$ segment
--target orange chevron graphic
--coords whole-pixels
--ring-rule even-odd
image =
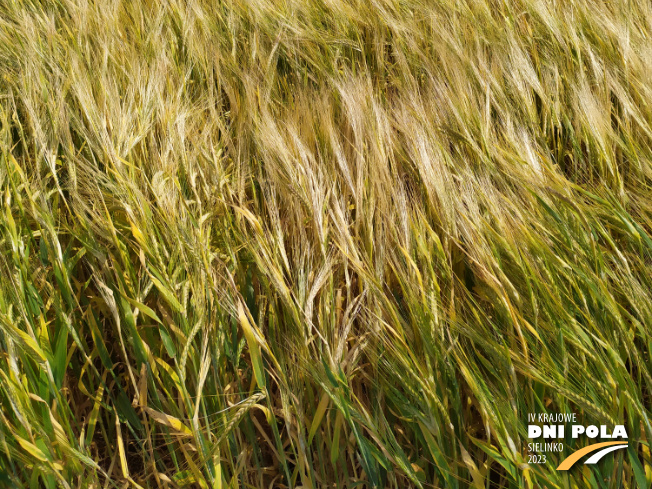
[[[606,447],[614,446],[614,449],[619,448],[623,448],[627,446],[627,442],[619,441],[614,442],[604,442],[590,445],[579,450],[575,452],[570,455],[558,466],[556,470],[561,471],[569,470],[579,459],[588,454],[596,451]],[[615,447],[615,445],[620,445],[619,447]],[[612,449],[607,450],[611,451]]]

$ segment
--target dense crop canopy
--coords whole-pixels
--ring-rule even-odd
[[[281,0],[95,0],[1,0],[0,9],[0,487],[21,488],[438,488],[595,488],[648,487],[652,482],[650,459],[652,371],[652,9],[648,0]],[[596,464],[555,472],[564,455],[550,451],[548,464],[528,464],[528,413],[576,413],[578,425],[626,426],[630,444]]]

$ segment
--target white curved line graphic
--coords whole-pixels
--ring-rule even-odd
[[[601,450],[596,453],[586,460],[585,464],[594,464],[596,463],[607,454],[611,452],[623,448],[625,448],[629,445],[623,444],[625,445],[617,445],[608,447]]]

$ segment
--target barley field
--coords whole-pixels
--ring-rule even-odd
[[[652,71],[652,3],[641,0],[1,0],[0,9],[0,487],[16,489],[454,488],[646,489],[652,485]],[[578,424],[626,428],[628,446],[596,463],[555,470],[571,451],[599,439],[533,440],[528,437],[528,413],[575,413]],[[532,463],[527,445],[532,441],[564,442],[564,452],[547,451],[547,463]]]

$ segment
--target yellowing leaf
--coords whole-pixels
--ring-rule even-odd
[[[47,462],[49,460],[44,453],[35,445],[19,436],[15,433],[15,438],[24,450],[37,459],[43,462]]]
[[[330,402],[329,394],[325,392],[322,396],[314,416],[310,429],[308,437],[308,444],[310,444],[324,416]]]
[[[144,411],[152,417],[157,422],[171,428],[179,434],[186,436],[192,436],[193,434],[191,430],[186,426],[177,418],[154,410],[148,407],[143,407]]]
[[[238,305],[238,309],[239,319],[248,345],[255,377],[258,385],[261,390],[265,390],[265,386],[264,373],[260,347],[255,335],[253,328],[248,319],[241,301]]]
[[[122,437],[121,428],[118,416],[116,412],[115,419],[117,436],[117,440],[119,455],[120,463],[122,471],[123,478],[129,478],[129,474],[124,445]]]

